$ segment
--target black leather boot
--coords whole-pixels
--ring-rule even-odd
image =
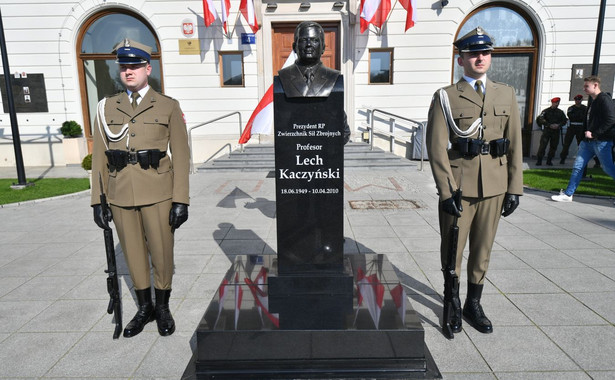
[[[537,159],[536,166],[541,166],[542,164],[542,157],[540,157]]]
[[[482,296],[483,285],[468,283],[468,294],[463,309],[463,315],[470,324],[481,333],[493,333],[493,328],[491,322],[486,316],[480,304],[481,294]]]
[[[548,157],[546,163],[546,165],[551,166],[553,166],[552,159],[553,158]]]
[[[175,323],[169,308],[169,301],[170,297],[171,289],[165,290],[155,289],[156,302],[155,309],[155,316],[159,333],[162,336],[168,336],[174,333],[175,329]]]
[[[133,337],[141,332],[146,324],[154,320],[154,307],[151,296],[151,288],[140,290],[135,290],[138,304],[138,311],[130,322],[126,326],[122,335],[127,338]]]

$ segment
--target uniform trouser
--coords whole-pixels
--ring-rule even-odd
[[[558,129],[556,130],[545,127],[540,139],[539,150],[538,148],[537,157],[538,159],[542,159],[544,157],[547,145],[549,145],[549,151],[547,157],[549,160],[553,158],[557,149],[559,143],[560,135],[560,130]]]
[[[171,288],[174,265],[173,256],[174,238],[169,221],[169,214],[172,203],[171,199],[156,204],[144,206],[127,208],[111,205],[112,214],[120,242],[131,277],[136,290],[150,289],[151,285],[150,274],[150,256],[154,274],[154,285],[156,289],[167,290]]]
[[[584,138],[584,131],[582,126],[571,125],[567,128],[566,133],[564,139],[563,146],[562,150],[560,154],[560,158],[565,160],[569,153],[569,148],[574,138],[576,138],[577,144],[578,146]]]
[[[461,216],[458,220],[459,234],[456,255],[456,273],[460,279],[462,255],[469,236],[469,252],[467,266],[468,282],[475,284],[483,284],[489,264],[491,252],[503,206],[504,194],[486,198],[462,198],[462,209]],[[442,267],[445,268],[450,242],[450,231],[454,217],[443,211],[440,203],[439,212],[439,217],[441,236],[441,253]]]

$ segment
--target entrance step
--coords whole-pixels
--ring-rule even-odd
[[[244,151],[237,150],[208,162],[198,167],[198,172],[215,171],[271,171],[275,169],[275,156],[273,144],[244,145]],[[363,143],[347,143],[344,148],[344,164],[345,170],[368,169],[393,169],[407,167],[417,167],[416,162],[400,157],[376,147],[371,150],[370,145]]]

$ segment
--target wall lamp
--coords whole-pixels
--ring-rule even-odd
[[[300,3],[299,9],[304,11],[309,9],[311,7],[311,3],[307,2],[304,2]]]
[[[273,2],[271,3],[267,3],[266,8],[267,11],[274,11],[276,10],[278,6],[277,3]]]

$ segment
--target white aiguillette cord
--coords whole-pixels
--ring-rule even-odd
[[[106,98],[103,98],[98,104],[97,113],[99,124],[99,129],[102,137],[103,133],[101,126],[104,128],[104,135],[106,135],[108,140],[112,142],[116,142],[121,140],[127,135],[129,128],[128,123],[124,124],[121,130],[117,133],[113,133],[109,128],[104,116],[104,111],[106,102]],[[103,141],[107,149],[109,149],[107,142],[104,139]],[[127,138],[127,148],[129,143]]]
[[[440,89],[439,92],[441,106],[447,123],[449,127],[458,137],[465,138],[469,137],[475,134],[478,129],[479,133],[479,139],[482,139],[483,131],[482,119],[480,117],[475,120],[468,129],[464,131],[459,128],[455,123],[450,107],[449,99],[447,94],[444,89]]]

